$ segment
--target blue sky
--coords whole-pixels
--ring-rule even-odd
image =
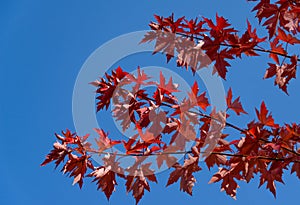
[[[92,52],[107,41],[122,34],[139,30],[148,29],[148,24],[155,14],[166,16],[174,12],[177,17],[184,15],[188,17],[205,16],[213,19],[216,12],[226,17],[237,29],[245,29],[247,17],[252,23],[256,22],[250,12],[253,5],[244,1],[224,1],[218,0],[204,1],[200,0],[172,1],[109,1],[91,0],[87,1],[75,0],[57,1],[13,0],[9,1],[1,0],[0,5],[0,90],[1,94],[0,113],[1,148],[0,152],[1,164],[0,173],[1,177],[0,196],[0,204],[6,205],[75,204],[134,204],[134,200],[131,196],[126,195],[123,181],[119,179],[119,185],[108,203],[103,193],[96,190],[96,186],[88,181],[81,190],[76,186],[72,186],[72,180],[64,176],[51,165],[46,167],[39,166],[50,149],[55,139],[53,133],[68,128],[74,130],[72,115],[72,93],[77,74],[85,61]],[[273,85],[273,80],[262,80],[266,67],[267,60],[264,55],[260,58],[254,58],[233,62],[227,80],[224,84],[226,88],[232,87],[235,96],[240,95],[244,106],[249,115],[243,117],[235,123],[242,125],[247,121],[254,118],[254,107],[258,107],[263,99],[279,123],[300,122],[300,113],[298,107],[300,99],[299,90],[300,82],[296,80],[292,81],[289,90],[290,96],[286,95]],[[218,203],[231,204],[273,204],[294,203],[298,198],[300,184],[295,175],[285,174],[286,185],[278,185],[278,195],[276,200],[264,187],[257,189],[258,183],[257,179],[249,184],[240,183],[241,187],[238,191],[237,200],[233,200],[220,191],[219,184],[207,185],[211,174],[205,169],[196,175],[198,181],[194,189],[194,196],[191,197],[179,191],[178,184],[165,189],[168,172],[164,172],[158,175],[159,185],[152,184],[150,193],[146,193],[140,204],[161,204],[165,203],[178,204],[214,204]],[[139,64],[147,65],[149,59],[145,57],[134,63],[133,68]],[[175,69],[174,63],[171,62],[168,66]],[[123,63],[129,66],[129,62]]]

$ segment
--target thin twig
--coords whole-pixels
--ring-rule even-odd
[[[191,151],[187,151],[171,152],[167,152],[151,153],[144,155],[146,154],[142,153],[138,154],[139,153],[133,154],[126,154],[110,152],[100,151],[102,152],[92,151],[88,151],[91,153],[101,155],[114,155],[124,157],[147,157],[151,156],[170,155],[183,155],[190,154],[193,152]],[[258,159],[276,161],[285,161],[291,158],[277,158],[262,156],[256,156],[239,154],[235,154],[218,152],[211,152],[208,154],[213,155],[218,155],[234,157],[245,157],[245,158],[249,157],[253,159]],[[300,163],[300,161],[298,160],[293,160],[290,162],[295,162]],[[207,154],[207,152],[200,152],[200,154]]]

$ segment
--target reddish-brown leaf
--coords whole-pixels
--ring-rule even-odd
[[[58,142],[56,142],[53,144],[53,148],[55,148],[47,155],[45,160],[44,161],[41,165],[42,166],[44,166],[49,163],[53,161],[55,161],[55,169],[62,161],[63,163],[65,156],[70,152],[67,149],[66,145],[63,145]]]
[[[234,111],[237,115],[240,115],[240,113],[248,114],[243,108],[241,103],[240,101],[240,97],[236,98],[232,103],[232,92],[231,87],[228,91],[226,100],[228,109],[230,109]]]
[[[283,41],[292,45],[297,44],[299,44],[300,42],[300,40],[295,37],[294,38],[291,34],[287,34],[280,28],[278,28],[278,33],[277,38]]]
[[[115,186],[117,185],[116,178],[116,174],[114,170],[111,170],[111,166],[105,167],[107,166],[102,166],[97,168],[87,176],[95,178],[93,180],[94,183],[96,181],[97,186],[97,190],[101,189],[105,194],[108,200],[109,200],[110,197],[115,190]]]
[[[73,177],[74,177],[73,184],[73,185],[77,183],[78,183],[80,188],[82,188],[83,183],[83,179],[87,170],[88,166],[89,168],[93,168],[92,162],[88,159],[89,157],[85,155],[79,157],[73,154],[69,154],[69,159],[62,169],[63,173],[69,173],[70,175],[68,176]]]
[[[298,162],[299,163],[295,162],[292,167],[291,169],[291,173],[294,173],[294,171],[299,179],[300,179],[300,163]]]
[[[220,168],[220,170],[215,174],[213,176],[209,182],[209,184],[218,182],[222,180],[221,187],[221,191],[225,190],[226,194],[230,196],[235,199],[236,199],[236,196],[237,188],[240,188],[235,180],[235,179],[240,180],[242,179],[241,175],[239,173],[235,173],[225,168]]]
[[[202,169],[198,166],[198,162],[199,158],[197,157],[193,157],[189,155],[188,154],[189,158],[185,160],[183,166],[177,163],[173,165],[173,169],[174,167],[175,169],[170,175],[166,186],[168,186],[176,182],[180,179],[180,190],[189,194],[190,195],[192,195],[192,190],[194,185],[196,181],[195,177],[193,175],[194,172],[197,172],[201,170]]]
[[[277,65],[270,63],[269,62],[269,67],[266,71],[264,78],[268,78],[272,77],[276,75],[275,81],[275,85],[278,85],[280,89],[281,89],[287,94],[288,94],[287,89],[287,85],[288,85],[290,80],[294,78],[296,78],[297,60],[297,56],[292,56],[290,60],[291,62],[290,64],[286,63],[284,63],[281,65]]]
[[[275,125],[274,120],[271,114],[267,109],[265,104],[264,101],[262,101],[260,109],[260,111],[256,109],[256,113],[259,120],[262,124],[267,126],[274,127],[274,128],[278,127],[278,124],[276,124]]]
[[[99,82],[98,80],[91,83],[93,85],[97,87],[96,93],[98,94],[97,99],[98,100],[97,105],[97,111],[98,111],[104,108],[108,109],[111,100],[113,96],[113,94],[116,88],[122,79],[125,79],[123,78],[129,74],[121,69],[120,65],[118,68],[113,71],[111,75],[105,73],[106,79],[102,78],[101,78]],[[122,83],[125,84],[125,81]]]
[[[279,54],[286,55],[287,53],[282,46],[282,44],[277,44],[279,43],[278,38],[276,38],[272,41],[270,41],[270,46],[272,51],[273,52],[268,55],[271,57],[278,65],[279,63],[278,53]]]
[[[152,169],[151,171],[149,167],[150,166],[149,164],[145,164],[141,166],[141,169],[137,169],[134,167],[129,168],[130,176],[129,174],[126,178],[126,189],[128,193],[131,192],[136,201],[136,204],[139,204],[138,203],[143,196],[144,195],[144,191],[145,189],[150,192],[150,187],[147,181],[147,179],[154,182],[157,182],[156,178]]]
[[[108,133],[105,133],[103,129],[95,128],[94,130],[96,131],[99,136],[98,140],[96,137],[95,140],[96,142],[98,147],[98,151],[101,152],[112,147],[117,144],[119,144],[122,142],[118,140],[112,140],[108,138]]]
[[[270,170],[264,170],[261,175],[260,179],[260,183],[259,187],[261,187],[266,181],[267,183],[267,189],[269,189],[276,198],[276,191],[275,180],[284,184],[283,180],[282,179],[283,169],[286,169],[287,164],[286,162],[274,161],[273,161],[269,169]]]
[[[210,106],[208,99],[206,96],[206,92],[204,92],[198,95],[199,90],[198,83],[195,81],[191,89],[192,89],[192,92],[187,94],[189,95],[189,99],[191,102],[191,107],[192,105],[196,105],[198,106],[205,111],[206,111],[207,107]]]
[[[215,165],[219,166],[221,165],[225,165],[227,160],[225,156],[224,155],[214,154],[210,154],[209,156],[205,158],[205,162],[209,170],[211,170],[209,169]]]
[[[224,59],[233,59],[232,55],[227,52],[227,49],[225,49],[220,52],[216,54],[215,61],[215,68],[220,77],[223,77],[221,78],[226,79],[227,67],[228,67],[232,66]]]

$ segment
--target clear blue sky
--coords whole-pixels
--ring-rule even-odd
[[[52,165],[45,167],[39,166],[50,149],[55,139],[53,133],[66,128],[74,129],[72,118],[72,93],[77,74],[88,56],[97,48],[107,41],[119,35],[138,30],[148,29],[148,24],[155,14],[166,16],[174,12],[176,16],[195,17],[201,15],[214,18],[216,12],[226,17],[239,29],[244,29],[247,17],[251,22],[255,22],[250,11],[253,5],[243,0],[239,1],[234,0],[228,1],[215,0],[205,1],[200,0],[148,1],[132,1],[68,0],[64,1],[2,0],[0,4],[0,91],[1,95],[0,108],[0,129],[1,133],[0,200],[0,205],[81,204],[99,205],[108,204],[134,204],[134,200],[131,196],[126,195],[123,181],[119,180],[120,184],[108,203],[103,193],[97,191],[95,184],[86,183],[81,192],[77,186],[71,186],[72,180],[62,175],[58,170],[54,171]],[[179,191],[178,184],[164,189],[168,172],[158,175],[159,185],[152,184],[150,193],[146,193],[140,204],[144,205],[169,203],[174,204],[215,204],[219,203],[228,204],[285,204],[298,202],[300,184],[295,175],[285,174],[286,185],[279,185],[277,201],[264,187],[258,189],[257,179],[249,184],[241,182],[236,201],[232,199],[220,191],[219,184],[208,185],[209,178],[212,174],[205,169],[196,175],[198,181],[194,189],[193,198]],[[247,121],[254,118],[254,107],[258,107],[261,101],[265,100],[267,105],[272,111],[277,122],[300,122],[299,104],[300,98],[299,90],[300,80],[293,80],[289,88],[290,96],[286,95],[273,85],[273,80],[262,80],[266,65],[266,59],[262,57],[249,60],[233,62],[227,80],[224,84],[226,88],[231,86],[235,95],[241,95],[243,104],[249,115],[242,117],[237,124],[242,124]],[[142,65],[148,65],[141,58]],[[168,64],[175,69],[174,63]]]

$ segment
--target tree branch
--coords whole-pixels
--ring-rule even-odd
[[[225,126],[228,127],[232,128],[243,133],[255,137],[246,129],[241,128],[231,123],[227,122],[225,122]],[[223,123],[218,119],[206,114],[202,113],[203,112],[187,111],[188,112],[192,114],[195,114],[200,116],[206,118],[217,121],[221,123]],[[284,147],[280,147],[283,149],[286,151],[287,151],[300,157],[300,153],[296,152],[295,150]],[[259,140],[264,142],[267,143],[271,143],[273,142],[260,138]],[[163,103],[161,104],[170,108],[173,106],[167,103]],[[145,99],[153,101],[155,101],[154,99],[147,97]]]
[[[294,57],[286,54],[284,54],[270,50],[265,49],[263,48],[259,48],[257,47],[250,50],[255,51],[267,53],[279,55],[287,58],[291,58]],[[235,48],[240,48],[240,46],[238,45],[233,45],[222,43],[221,43],[217,45],[223,46]],[[183,33],[179,33],[177,32],[176,34],[184,37],[188,37],[186,38],[192,37],[188,35]],[[202,38],[193,36],[194,39],[199,40],[205,40]],[[298,59],[297,57],[297,61],[300,61],[299,57]]]
[[[177,155],[188,154],[192,154],[192,151],[188,151],[170,152],[163,152],[155,153],[143,154],[145,153],[137,154],[124,154],[111,152],[99,151],[101,152],[95,151],[89,151],[90,153],[102,155],[114,155],[124,157],[146,157],[151,156],[170,155]],[[277,158],[262,156],[256,156],[248,155],[236,154],[217,152],[211,152],[210,155],[218,155],[234,157],[245,157],[245,158],[249,157],[257,159],[267,160],[276,161],[285,161],[292,158]],[[298,160],[293,160],[290,162],[293,162],[300,163],[300,161]],[[202,154],[207,154],[207,152],[199,152]]]

